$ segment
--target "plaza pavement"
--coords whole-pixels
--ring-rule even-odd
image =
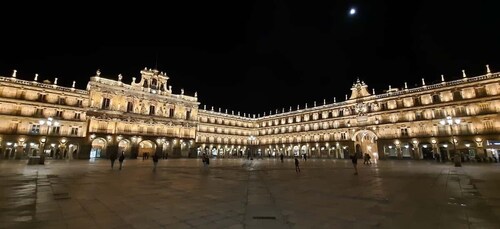
[[[500,164],[494,163],[465,164],[458,168],[451,165],[425,161],[381,161],[369,166],[359,164],[359,176],[354,176],[350,160],[310,159],[306,162],[301,160],[301,174],[295,173],[293,159],[287,159],[282,164],[278,159],[265,159],[261,160],[227,159],[212,159],[206,169],[199,159],[176,159],[160,160],[157,171],[153,173],[151,160],[126,160],[122,171],[118,171],[118,161],[113,171],[108,160],[47,161],[46,165],[26,165],[26,161],[0,161],[0,228],[233,228],[463,228],[500,228]]]

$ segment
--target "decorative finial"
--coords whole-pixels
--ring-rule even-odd
[[[316,107],[316,101],[314,101],[314,107]]]
[[[307,102],[305,105],[305,109],[307,109]]]
[[[491,72],[489,66],[490,65],[486,65],[487,74],[491,74]]]
[[[425,86],[425,80],[426,79],[422,78],[422,85]]]
[[[300,105],[297,105],[297,110],[301,109],[300,108]]]
[[[205,104],[203,109],[206,110],[206,106]]]
[[[34,81],[37,81],[38,75],[36,72],[35,76]]]
[[[58,78],[55,78],[54,83],[54,85],[57,85]]]
[[[372,88],[372,94],[375,95],[375,90],[376,89]]]
[[[181,95],[184,95],[184,89],[181,89]]]
[[[360,80],[358,76],[357,79],[356,83],[360,84],[358,83],[360,83]]]
[[[246,113],[243,113],[243,117],[246,117]]]
[[[408,87],[407,86],[407,82],[404,82],[404,86],[406,90]]]
[[[234,110],[233,109],[231,113],[232,113],[233,116],[234,114]]]
[[[390,84],[389,86],[389,90],[393,89],[392,88]]]
[[[336,97],[334,97],[334,103],[336,103]]]
[[[16,78],[17,74],[17,70],[14,69],[12,75],[13,78]]]
[[[264,112],[263,116],[266,116],[266,112]]]
[[[221,108],[220,109],[219,107],[218,112],[221,113]]]
[[[326,105],[326,99],[324,99],[323,102],[324,105]]]
[[[211,110],[212,111],[214,111],[214,107],[212,105]]]
[[[226,108],[225,111],[226,115],[228,112],[228,110]]]
[[[118,77],[118,81],[121,81],[123,77],[122,74],[119,74]]]
[[[293,110],[292,109],[292,107],[290,105],[289,111]]]
[[[100,69],[97,69],[96,73],[97,77],[99,77],[101,73]]]
[[[345,95],[345,99],[347,102],[348,98],[348,95],[346,93]]]
[[[441,81],[444,82],[445,82],[444,76],[445,75],[441,74]]]
[[[284,106],[282,109],[282,113],[284,113]],[[278,113],[277,111],[276,114]]]
[[[132,83],[135,83],[136,79],[136,77],[132,77]]]
[[[197,97],[197,92],[195,92],[194,95],[194,97]]]
[[[463,78],[466,78],[467,77],[465,71],[466,70],[462,70],[462,74]]]
[[[73,81],[72,86],[72,88],[75,88],[76,81]]]

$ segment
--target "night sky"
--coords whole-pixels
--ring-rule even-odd
[[[330,104],[336,96],[338,101],[343,101],[352,84],[358,77],[379,93],[390,85],[401,88],[406,80],[410,87],[420,83],[423,76],[428,84],[440,81],[440,74],[444,74],[446,79],[457,79],[461,77],[461,69],[465,69],[469,76],[485,73],[485,63],[494,71],[500,71],[500,18],[496,1],[449,1],[388,2],[382,1],[297,1],[233,1],[229,4],[211,0],[201,4],[188,1],[174,5],[162,2],[165,6],[147,4],[139,5],[121,5],[114,8],[76,3],[65,5],[44,2],[39,5],[21,5],[2,9],[0,15],[0,75],[10,76],[13,69],[17,69],[19,78],[32,80],[35,73],[39,73],[42,80],[58,77],[60,85],[70,86],[73,80],[77,79],[77,87],[84,89],[90,76],[99,68],[104,76],[111,76],[115,80],[120,72],[127,83],[145,67],[158,69],[168,74],[175,93],[184,88],[187,95],[198,91],[199,101],[207,106],[250,113],[262,113],[277,109],[302,106],[307,102],[310,108],[315,100],[321,105],[324,98]],[[356,15],[349,15],[350,7],[356,7]]]

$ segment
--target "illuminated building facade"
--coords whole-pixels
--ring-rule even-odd
[[[370,93],[367,85],[359,80],[352,85],[350,97],[341,102],[314,104],[295,110],[281,111],[255,118],[236,116],[212,110],[200,110],[197,142],[201,145],[199,151],[210,152],[214,155],[232,156],[241,151],[262,156],[276,156],[280,154],[287,156],[294,156],[306,154],[311,157],[348,158],[349,153],[356,152],[369,153],[374,158],[425,159],[451,159],[456,152],[460,152],[464,159],[478,157],[498,157],[497,152],[500,147],[499,135],[500,131],[500,96],[499,73],[491,73],[487,66],[487,74],[468,78],[464,71],[461,79],[446,82],[442,75],[441,82],[427,86],[422,78],[422,86],[410,89],[406,83],[402,89],[390,88],[383,94]]]
[[[11,77],[0,77],[0,147],[2,159],[19,159],[41,154],[43,148],[47,157],[71,159],[76,158],[106,158],[112,153],[122,153],[132,158],[155,154],[172,157],[196,157],[204,152],[217,157],[277,156],[281,154],[288,156],[307,155],[311,157],[346,159],[351,152],[371,153],[372,158],[424,159],[449,159],[459,152],[464,158],[495,157],[500,146],[500,99],[500,73],[491,73],[488,67],[486,75],[468,77],[463,73],[460,79],[446,82],[442,75],[440,83],[426,85],[423,78],[421,86],[416,88],[390,88],[382,94],[369,93],[368,85],[358,80],[352,86],[350,95],[345,101],[329,103],[323,101],[301,107],[277,110],[273,113],[257,115],[211,108],[198,109],[197,95],[174,94],[165,73],[149,69],[142,69],[140,81],[133,77],[131,84],[123,82],[120,74],[115,81],[98,72],[90,78],[86,90],[75,89],[74,82],[72,87],[57,86],[57,78],[53,83],[48,81],[38,82],[37,77],[32,81],[18,79],[15,70]]]

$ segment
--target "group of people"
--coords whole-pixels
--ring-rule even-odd
[[[122,170],[124,159],[125,161],[125,155],[123,151],[122,152],[119,158],[118,157],[119,165],[119,170]],[[157,166],[159,157],[155,154],[154,153],[152,157],[153,163],[153,170],[155,173]],[[110,157],[111,165],[111,169],[115,168],[114,167],[114,164],[117,158],[117,155],[115,154],[111,154]],[[145,156],[143,153],[143,161]],[[148,155],[147,157],[149,157]]]
[[[350,158],[352,162],[355,171],[354,175],[358,175],[357,164],[358,155],[362,154],[360,153],[355,153],[350,155]],[[159,157],[155,154],[154,153],[152,157],[153,163],[153,171],[156,171],[157,166]],[[297,155],[294,159],[296,173],[300,173],[301,172],[300,167],[300,163],[298,158]],[[119,163],[119,170],[122,170],[124,159],[125,161],[125,156],[123,151],[118,159]],[[210,161],[210,160],[207,154],[203,154],[202,157],[202,161],[205,167],[209,165]],[[364,161],[363,164],[371,164],[371,156],[367,153],[366,152],[363,156]],[[114,167],[114,164],[116,160],[117,159],[116,154],[111,154],[110,157],[111,165],[111,169],[115,168]],[[284,161],[284,155],[280,153],[280,159],[283,164]],[[304,161],[306,161],[308,156],[304,155],[303,156]]]

